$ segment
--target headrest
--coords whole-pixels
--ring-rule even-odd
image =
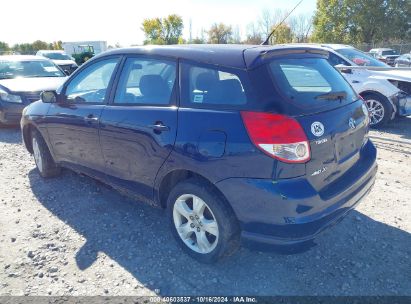
[[[216,85],[218,80],[215,75],[211,73],[204,72],[200,74],[199,74],[196,79],[196,89],[203,91],[210,91],[211,88]]]
[[[158,96],[167,93],[169,93],[169,89],[165,80],[159,75],[154,75],[148,74],[150,75],[143,75],[140,80],[140,86],[139,84],[140,91],[143,96]]]

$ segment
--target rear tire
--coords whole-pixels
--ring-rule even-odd
[[[185,252],[198,261],[204,263],[214,263],[223,257],[233,253],[239,248],[239,228],[236,217],[213,187],[196,178],[191,178],[176,185],[172,190],[169,195],[167,203],[167,211],[172,232],[176,240]]]
[[[52,177],[59,175],[61,171],[60,167],[55,163],[47,146],[41,134],[37,130],[33,130],[31,134],[32,146],[34,159],[38,170],[41,176],[45,178]]]
[[[368,94],[364,96],[364,97],[368,110],[370,114],[370,126],[373,128],[379,128],[391,120],[393,110],[392,106],[386,97],[375,94]]]

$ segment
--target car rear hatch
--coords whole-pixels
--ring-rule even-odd
[[[310,150],[310,158],[304,162],[306,177],[315,189],[319,192],[334,182],[356,164],[360,158],[360,151],[367,139],[369,119],[367,110],[363,102],[337,70],[331,66],[323,55],[306,53],[286,55],[282,52],[281,56],[272,56],[267,65],[271,84],[262,78],[264,71],[264,66],[253,71],[251,76],[258,92],[260,102],[264,103],[261,109],[266,112],[270,112],[294,119],[304,131]],[[281,170],[295,170],[295,163],[285,160],[291,165],[281,164]],[[287,177],[293,174],[282,174]]]
[[[368,118],[365,113],[362,100],[359,100],[355,102],[329,111],[303,116],[295,117],[304,129],[310,144],[311,158],[306,164],[306,174],[307,178],[316,190],[320,191],[325,187],[339,178],[355,164],[360,159],[360,151],[367,139],[368,127]]]

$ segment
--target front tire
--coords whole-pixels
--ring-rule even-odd
[[[381,127],[389,121],[391,120],[393,110],[392,106],[389,102],[386,97],[375,94],[367,94],[364,98],[369,112],[370,118],[370,126],[373,128],[377,128]]]
[[[61,170],[54,161],[48,148],[41,134],[37,130],[33,130],[31,139],[32,139],[33,156],[38,170],[41,176],[45,178],[52,177],[56,176],[60,174]]]
[[[239,247],[239,230],[237,220],[231,209],[227,205],[213,187],[196,178],[192,178],[178,184],[171,192],[167,200],[168,213],[171,229],[176,240],[185,252],[198,261],[204,263],[213,263],[225,256],[232,254]]]

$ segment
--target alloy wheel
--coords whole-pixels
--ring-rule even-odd
[[[383,104],[379,101],[374,99],[369,99],[371,100],[366,100],[367,107],[370,115],[370,123],[371,125],[375,125],[382,121],[384,118],[385,112]]]
[[[191,194],[183,194],[175,201],[173,209],[173,221],[178,234],[183,242],[192,250],[198,253],[205,254],[212,252],[217,245],[219,237],[219,227],[216,218],[210,208],[202,199],[195,195]]]

